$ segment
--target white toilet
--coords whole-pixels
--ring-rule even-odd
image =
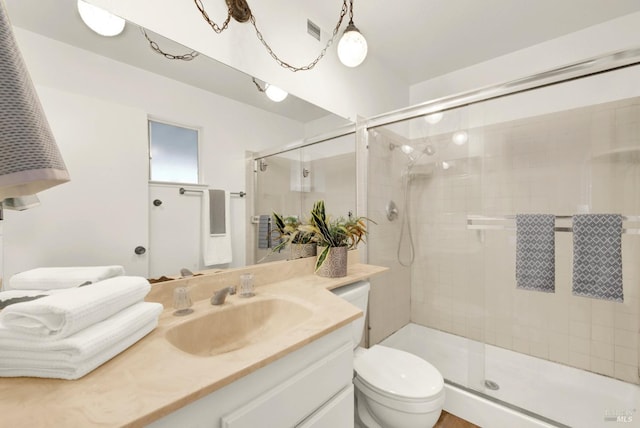
[[[434,426],[440,416],[445,398],[443,377],[436,368],[424,360],[410,353],[376,344],[369,349],[359,348],[364,329],[364,317],[352,322],[354,350],[354,375],[356,418],[357,422],[367,428],[429,428]],[[366,316],[370,283],[362,281],[333,290],[333,292],[361,309]]]

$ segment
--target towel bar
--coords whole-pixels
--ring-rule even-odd
[[[467,229],[472,230],[516,230],[515,226],[510,226],[503,224],[503,222],[510,221],[515,221],[516,215],[494,216],[468,215],[467,218]],[[636,228],[623,228],[621,233],[632,235],[640,235],[640,229]],[[569,226],[557,226],[553,229],[557,232],[572,232],[573,228]],[[640,222],[640,216],[634,216],[623,216],[623,221],[632,222]],[[569,220],[574,217],[571,215],[555,215],[556,220]]]
[[[183,195],[188,192],[199,193],[203,193],[204,191],[205,190],[193,189],[186,189],[182,187],[179,190],[179,194]],[[239,192],[231,192],[230,195],[242,197],[246,196],[248,194],[245,192],[241,191]]]

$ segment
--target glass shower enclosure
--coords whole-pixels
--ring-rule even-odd
[[[362,121],[366,131],[360,144],[368,147],[367,216],[377,223],[369,235],[368,263],[392,267],[390,273],[372,281],[370,305],[370,344],[378,343],[409,323],[411,327],[403,347],[424,357],[439,369],[449,384],[495,400],[557,426],[600,426],[610,412],[631,411],[639,398],[640,255],[640,69],[631,60],[623,66],[576,75],[558,73],[474,93],[435,101],[401,114],[393,113]],[[576,214],[611,214],[624,216],[620,245],[624,301],[612,301],[597,291],[589,296],[575,294],[573,280],[575,274],[573,220]],[[515,217],[524,214],[548,214],[554,219],[552,250],[554,289],[519,289],[516,279],[517,235]],[[592,373],[593,384],[580,384],[576,372]],[[592,402],[580,397],[583,390],[592,390]],[[605,280],[604,287],[616,286]]]

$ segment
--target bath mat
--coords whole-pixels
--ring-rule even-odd
[[[555,292],[555,216],[546,214],[518,214],[516,218],[516,276],[517,288],[551,293]]]
[[[623,302],[622,253],[621,240],[623,216],[617,214],[585,214],[573,216],[573,295]]]

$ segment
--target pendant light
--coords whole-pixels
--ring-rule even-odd
[[[350,0],[350,20],[338,44],[338,56],[343,65],[350,67],[357,67],[363,62],[367,55],[368,48],[366,40],[355,25],[353,21],[353,0]]]
[[[110,37],[118,35],[123,31],[125,24],[125,20],[105,10],[81,0],[77,0],[77,9],[84,23],[91,29],[98,34],[106,37]]]
[[[276,102],[280,102],[287,98],[288,94],[289,93],[274,85],[268,84],[270,83],[263,82],[263,88],[260,84],[255,78],[251,78],[256,87],[259,92],[263,93],[272,101]]]

